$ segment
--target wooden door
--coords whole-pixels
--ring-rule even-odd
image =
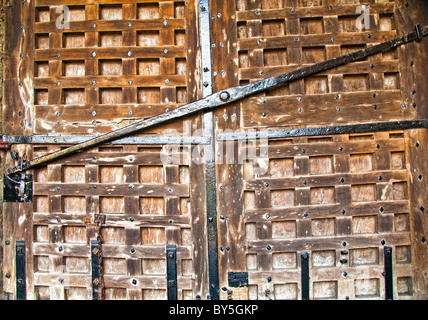
[[[427,44],[425,39],[317,74],[215,109],[176,120],[70,155],[18,175],[3,177],[3,290],[15,299],[414,299],[427,298],[427,250],[426,183],[427,129],[383,130],[370,129],[363,133],[317,134],[316,130],[283,133],[275,138],[235,140],[232,133],[367,124],[419,119],[426,120],[425,81]],[[11,145],[2,158],[6,169],[144,119],[162,114],[221,90],[246,84],[377,44],[411,32],[416,24],[427,25],[427,6],[419,1],[285,0],[221,0],[61,1],[16,1],[5,7],[6,21],[2,132]],[[366,23],[361,31],[357,28],[357,20]]]
[[[224,141],[229,134],[217,135],[217,153],[222,164],[218,164],[219,208],[219,257],[221,297],[227,299],[409,299],[426,297],[426,236],[427,224],[425,208],[426,188],[422,172],[425,168],[420,140],[426,136],[426,129],[417,130],[317,135],[315,131],[293,136],[293,131],[283,132],[281,138],[251,139]],[[213,68],[218,74],[214,82],[215,91],[249,83],[368,47],[411,31],[415,24],[426,24],[419,12],[428,9],[419,2],[377,1],[236,0],[226,2],[212,1],[213,27]],[[426,119],[424,100],[417,92],[427,90],[417,79],[425,79],[426,67],[420,58],[427,46],[424,42],[385,52],[299,80],[216,111],[216,128],[219,133],[245,131],[258,131],[261,137],[268,130],[319,127],[411,119]],[[358,8],[360,14],[366,11],[369,27],[357,30]],[[235,150],[235,158],[247,159],[239,163],[227,164],[228,150]]]
[[[204,223],[203,195],[195,182],[203,184],[203,167],[190,162],[191,151],[199,145],[198,137],[186,144],[171,145],[170,138],[180,139],[201,127],[201,116],[197,115],[133,135],[138,141],[123,141],[99,146],[53,162],[32,171],[32,202],[5,202],[3,206],[3,236],[8,244],[4,247],[3,271],[6,276],[2,289],[16,298],[39,299],[87,299],[98,298],[99,281],[104,280],[104,299],[194,299],[199,295],[205,295],[204,275],[194,271],[204,269]],[[13,145],[4,162],[9,166],[59,150],[79,141],[117,129],[141,119],[167,112],[200,97],[200,66],[198,62],[198,30],[194,28],[197,18],[195,1],[65,1],[16,1],[6,8],[7,35],[4,91],[3,134],[13,137],[32,136],[33,140]],[[25,279],[18,279],[15,252],[18,241],[25,242]],[[168,248],[174,248],[170,258]]]

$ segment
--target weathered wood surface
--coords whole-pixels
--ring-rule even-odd
[[[205,261],[203,229],[203,191],[196,186],[204,166],[193,165],[190,160],[191,146],[124,145],[120,146],[101,146],[49,164],[34,171],[34,185],[33,203],[23,204],[3,203],[3,235],[10,243],[3,251],[3,272],[8,275],[3,288],[5,292],[15,295],[14,256],[14,240],[25,240],[27,259],[27,299],[92,299],[90,241],[99,237],[94,215],[102,214],[107,218],[101,228],[105,295],[106,299],[167,299],[165,245],[177,244],[178,299],[194,299],[198,295],[206,296],[207,286],[203,270]],[[33,134],[84,135],[101,134],[127,125],[135,121],[163,113],[200,98],[200,68],[197,47],[197,1],[149,1],[112,3],[106,0],[101,3],[66,1],[60,3],[70,9],[70,29],[56,27],[58,3],[50,1],[30,2],[17,2],[7,8],[7,33],[12,36],[6,43],[7,59],[5,77],[5,92],[9,92],[3,102],[3,134],[29,135]],[[201,117],[197,114],[185,120],[144,132],[157,135],[167,130],[177,137],[201,129]],[[60,145],[12,146],[23,160],[39,156],[62,149]],[[7,157],[6,165],[18,164]]]
[[[409,172],[409,141],[405,132],[384,132],[270,139],[256,144],[242,143],[240,154],[252,154],[243,165],[231,174],[220,175],[219,184],[232,189],[221,191],[234,197],[236,209],[225,208],[220,213],[229,217],[219,224],[222,247],[220,275],[224,285],[232,292],[222,297],[234,297],[235,288],[227,287],[227,271],[249,271],[249,285],[244,293],[236,289],[237,297],[256,299],[300,299],[300,252],[310,252],[310,299],[384,299],[383,245],[393,246],[394,299],[426,298],[426,286],[422,274],[426,268],[414,266],[414,252],[426,252],[421,237],[426,220],[411,199],[422,199],[423,188],[417,191]],[[370,4],[370,29],[359,31],[355,26],[357,3],[350,1],[238,1],[236,5],[236,23],[230,28],[228,19],[222,20],[225,13],[219,9],[221,16],[214,18],[213,26],[224,32],[216,32],[214,57],[238,52],[238,59],[222,62],[214,66],[225,73],[218,83],[234,77],[242,85],[374,45],[390,37],[402,36],[416,24],[427,24],[420,16],[424,6],[416,1],[384,1]],[[426,118],[423,95],[416,94],[427,90],[422,83],[427,72],[414,69],[420,55],[413,49],[411,58],[406,55],[406,47],[385,52],[300,80],[241,101],[239,111],[232,107],[218,112],[218,128],[237,129],[230,122],[231,114],[236,115],[239,127],[264,130],[268,129],[295,128]],[[427,44],[423,41],[409,46],[424,51]],[[237,183],[243,194],[234,190]],[[424,170],[415,162],[417,172]],[[259,174],[261,168],[266,168],[265,173]],[[237,31],[237,36],[226,30]],[[243,198],[243,204],[235,200]]]
[[[34,178],[33,203],[3,203],[3,251],[3,290],[16,296],[15,241],[26,240],[27,299],[92,299],[90,243],[101,233],[102,239],[105,298],[110,299],[167,299],[165,245],[177,245],[178,299],[206,299],[210,293],[207,234],[206,183],[212,183],[216,187],[220,299],[301,299],[301,252],[309,252],[310,299],[381,299],[385,297],[383,246],[393,247],[393,299],[427,299],[427,281],[426,153],[427,129],[280,138],[257,141],[217,141],[218,132],[253,129],[268,130],[419,119],[426,119],[426,56],[428,44],[425,39],[277,87],[213,111],[216,172],[215,181],[207,181],[204,164],[197,164],[192,156],[204,157],[202,145],[103,145],[63,158],[32,171]],[[201,60],[199,29],[199,2],[194,0],[101,2],[66,0],[60,2],[70,8],[70,29],[55,28],[57,2],[38,0],[34,2],[15,2],[6,9],[6,45],[3,105],[3,135],[99,135],[202,99]],[[251,83],[372,46],[413,31],[415,24],[427,25],[428,7],[423,1],[265,0],[214,0],[210,2],[210,18],[213,92]],[[154,136],[171,132],[176,136],[188,136],[203,127],[203,116],[199,114],[140,132]],[[67,145],[12,145],[22,159],[30,159],[58,151]],[[370,5],[370,29],[359,31],[355,25],[357,5]],[[248,271],[249,286],[241,288],[229,288],[228,272]],[[2,161],[7,168],[18,164],[8,154]],[[231,150],[235,160],[247,152],[245,163],[230,162]],[[106,217],[100,231],[97,227],[95,214]]]

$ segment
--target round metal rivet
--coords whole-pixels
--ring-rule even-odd
[[[226,91],[224,91],[220,93],[220,100],[223,102],[225,102],[229,100],[230,98],[230,94]]]

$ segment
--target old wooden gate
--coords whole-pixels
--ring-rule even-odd
[[[3,76],[3,140],[10,148],[2,157],[5,168],[15,167],[17,173],[6,172],[3,178],[3,291],[15,299],[419,299],[428,297],[428,248],[426,206],[428,143],[426,119],[427,29],[417,27],[408,43],[257,93],[235,102],[228,90],[360,50],[369,49],[415,30],[415,25],[426,26],[428,5],[416,0],[211,0],[74,1],[74,0],[9,1],[5,6],[6,22],[4,76]],[[29,169],[24,170],[27,161],[69,148],[94,137],[161,115],[166,121],[173,111],[221,91],[216,109],[202,111],[92,146]]]

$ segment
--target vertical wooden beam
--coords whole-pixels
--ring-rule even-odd
[[[193,255],[194,281],[193,288],[194,298],[199,299],[206,297],[209,293],[206,228],[207,228],[206,217],[206,193],[205,189],[199,186],[205,184],[205,174],[204,163],[196,161],[197,155],[201,155],[203,146],[191,146],[191,153],[192,158],[189,165],[190,191],[193,245],[195,249]],[[203,72],[201,69],[200,54],[199,0],[191,0],[186,2],[186,38],[187,50],[186,64],[187,78],[187,103],[202,99],[202,83],[201,79]],[[192,134],[197,131],[201,130],[203,126],[203,114],[197,114],[191,118],[191,126]]]
[[[407,163],[407,169],[409,173],[409,184],[410,218],[411,242],[413,274],[413,297],[416,299],[428,299],[428,294],[428,204],[426,192],[428,189],[428,163],[426,160],[428,157],[428,151],[426,147],[428,143],[428,129],[416,129],[414,130],[409,130],[405,132]]]
[[[428,299],[428,224],[427,211],[422,208],[428,208],[426,192],[428,185],[427,181],[428,173],[428,164],[426,160],[428,156],[426,146],[428,142],[428,134],[426,129],[414,129],[405,132],[406,150],[406,163],[409,174],[408,188],[410,205],[410,227],[412,239],[411,245],[412,255],[411,261],[413,269],[413,299]],[[399,54],[399,62],[401,97],[406,106],[404,112],[410,113],[413,118],[420,119],[426,119],[428,115],[427,104],[427,95],[428,85],[425,79],[428,72],[428,66],[426,62],[426,57],[428,53],[428,41],[423,41],[409,43],[397,49]],[[427,1],[409,0],[396,0],[394,19],[396,23],[399,37],[413,29],[416,24],[428,25],[428,5]]]
[[[3,74],[2,119],[2,134],[8,134],[31,135],[33,131],[33,102],[34,90],[32,81],[34,72],[34,1],[16,1],[2,7],[5,12],[5,34],[7,38],[4,49]],[[17,258],[15,245],[21,241],[25,241],[25,275],[23,281],[26,288],[26,299],[34,299],[33,288],[33,270],[32,247],[33,234],[32,225],[32,203],[7,203],[2,204],[3,210],[2,217],[3,239],[2,243],[6,244],[3,248],[2,264],[3,268],[3,291],[8,293],[15,299],[22,297],[21,285],[17,287],[18,274],[16,274]],[[11,151],[17,152],[19,158],[26,159],[32,158],[32,147],[28,145],[18,145],[12,147]],[[11,158],[9,153],[1,160],[5,166],[16,165],[17,161]]]
[[[216,142],[215,156],[217,177],[217,212],[219,216],[228,216],[228,219],[219,220],[219,284],[221,288],[228,286],[228,271],[246,271],[246,255],[243,247],[245,238],[245,226],[243,218],[243,181],[242,164],[238,163],[238,153],[239,145],[237,141],[233,143],[234,150],[232,154],[225,154],[227,149],[225,142]],[[227,1],[215,0],[210,2],[211,6],[211,37],[213,81],[213,91],[217,92],[223,89],[239,85],[238,73],[236,71],[239,66],[238,62],[236,8],[236,0]],[[240,103],[234,103],[213,112],[215,131],[228,129],[235,130],[239,128],[241,119]],[[227,298],[226,291],[221,291],[221,298]],[[245,286],[242,290],[249,290]],[[232,156],[234,161],[230,161]]]

